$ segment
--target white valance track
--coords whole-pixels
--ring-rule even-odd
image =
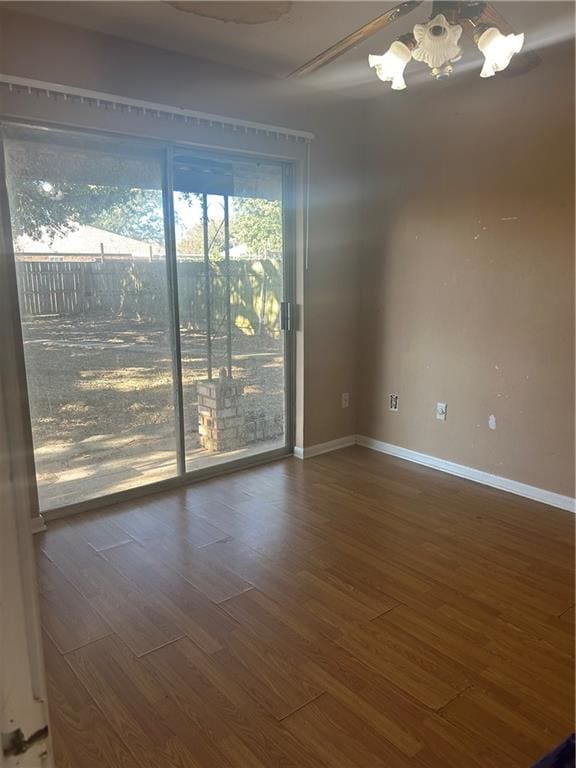
[[[314,134],[310,132],[238,119],[140,100],[128,98],[122,96],[4,74],[0,74],[0,87],[7,88],[10,92],[15,91],[67,102],[76,102],[99,109],[123,111],[129,114],[139,114],[143,116],[186,123],[206,128],[213,127],[222,128],[255,136],[263,136],[306,144],[314,140]]]

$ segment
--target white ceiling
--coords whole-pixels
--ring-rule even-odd
[[[265,3],[266,6],[279,6],[281,10],[290,9],[276,20],[263,23],[242,23],[220,21],[193,13],[183,13],[165,2],[41,2],[5,3],[21,11],[112,34],[164,48],[219,62],[230,64],[272,75],[283,75],[345,35],[381,13],[396,3],[354,2],[309,2]],[[250,18],[254,3],[236,2],[236,6],[249,6],[244,15]],[[219,5],[229,7],[230,3],[212,2],[217,14]],[[200,7],[204,12],[209,3],[200,3]]]
[[[189,3],[201,13],[183,13],[165,2],[117,2],[88,0],[79,2],[22,1],[1,3],[5,7],[164,48],[274,76],[282,77],[340,39],[397,3],[350,1],[256,3],[230,2]],[[419,8],[307,79],[309,85],[329,90],[354,92],[359,88],[362,95],[377,94],[381,86],[366,65],[366,54],[383,52],[398,35],[411,30],[414,24],[428,19],[432,2],[424,2]],[[547,0],[498,2],[494,4],[516,30],[526,32],[527,46],[539,49],[574,34],[574,2],[551,2]],[[465,56],[459,67],[476,66],[479,59],[474,47],[465,43]],[[244,17],[245,22],[216,20],[203,14]],[[260,23],[244,23],[257,21],[263,14],[278,18]],[[429,78],[424,67],[422,73]]]

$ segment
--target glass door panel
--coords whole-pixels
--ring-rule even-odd
[[[39,496],[42,511],[95,498],[171,477],[177,474],[172,346],[165,251],[161,155],[141,154],[113,142],[74,137],[58,138],[45,131],[9,129],[5,139],[6,169],[11,213]]]
[[[287,440],[285,339],[280,327],[280,306],[284,296],[283,170],[280,165],[246,161],[219,161],[184,154],[174,160],[174,204],[182,366],[186,467],[189,471],[286,447]]]
[[[41,512],[74,505],[235,460],[289,451],[291,436],[290,338],[280,329],[281,305],[291,284],[286,248],[285,201],[287,166],[270,162],[218,157],[114,139],[34,128],[1,126],[22,327],[37,480]]]

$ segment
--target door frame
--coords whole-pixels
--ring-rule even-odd
[[[296,379],[296,339],[295,326],[283,332],[284,342],[285,444],[279,448],[190,471],[186,471],[179,321],[177,262],[173,198],[173,157],[175,153],[190,152],[197,156],[217,157],[254,162],[261,161],[282,168],[283,254],[283,300],[296,307],[297,223],[296,167],[299,161],[262,154],[181,142],[176,142],[97,130],[54,125],[42,122],[0,117],[0,141],[3,126],[40,128],[54,134],[78,136],[84,135],[120,143],[124,140],[131,141],[144,149],[162,151],[162,185],[167,277],[167,294],[169,303],[173,377],[173,396],[176,432],[177,474],[173,477],[75,503],[40,511],[42,519],[51,520],[186,486],[215,477],[276,461],[293,455],[296,431],[295,417]],[[28,429],[31,435],[30,413],[27,409]],[[1,181],[6,181],[3,167]],[[15,283],[13,290],[18,291]]]
[[[52,762],[37,583],[31,521],[38,512],[35,475],[18,296],[13,290],[16,279],[4,168],[4,147],[0,136],[0,289],[3,295],[0,301],[0,315],[6,338],[0,349],[0,644],[2,650],[0,657],[0,731],[12,741],[11,754],[4,755],[0,749],[0,766],[23,766],[23,753],[29,768],[51,768]]]

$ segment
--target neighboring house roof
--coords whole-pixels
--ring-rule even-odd
[[[71,231],[57,235],[52,239],[46,236],[39,240],[35,240],[26,235],[17,237],[15,243],[15,252],[30,254],[49,254],[60,255],[71,254],[78,255],[83,254],[92,255],[102,253],[111,255],[115,254],[130,255],[134,258],[149,259],[151,254],[155,256],[163,255],[164,250],[160,245],[120,235],[109,231],[94,227],[81,225]]]
[[[101,254],[110,259],[123,257],[125,259],[137,259],[164,258],[164,246],[124,236],[99,228],[87,225],[77,227],[71,231],[57,235],[52,239],[46,235],[37,241],[26,235],[18,236],[15,241],[15,254],[18,261],[59,260],[67,256],[76,261],[97,261]],[[282,254],[269,252],[264,256],[250,252],[246,244],[241,244],[230,247],[230,260],[259,260],[263,258],[280,258]],[[200,261],[204,259],[203,253],[191,254],[179,254],[178,257],[185,260]],[[223,250],[220,255],[223,259],[225,255]]]

